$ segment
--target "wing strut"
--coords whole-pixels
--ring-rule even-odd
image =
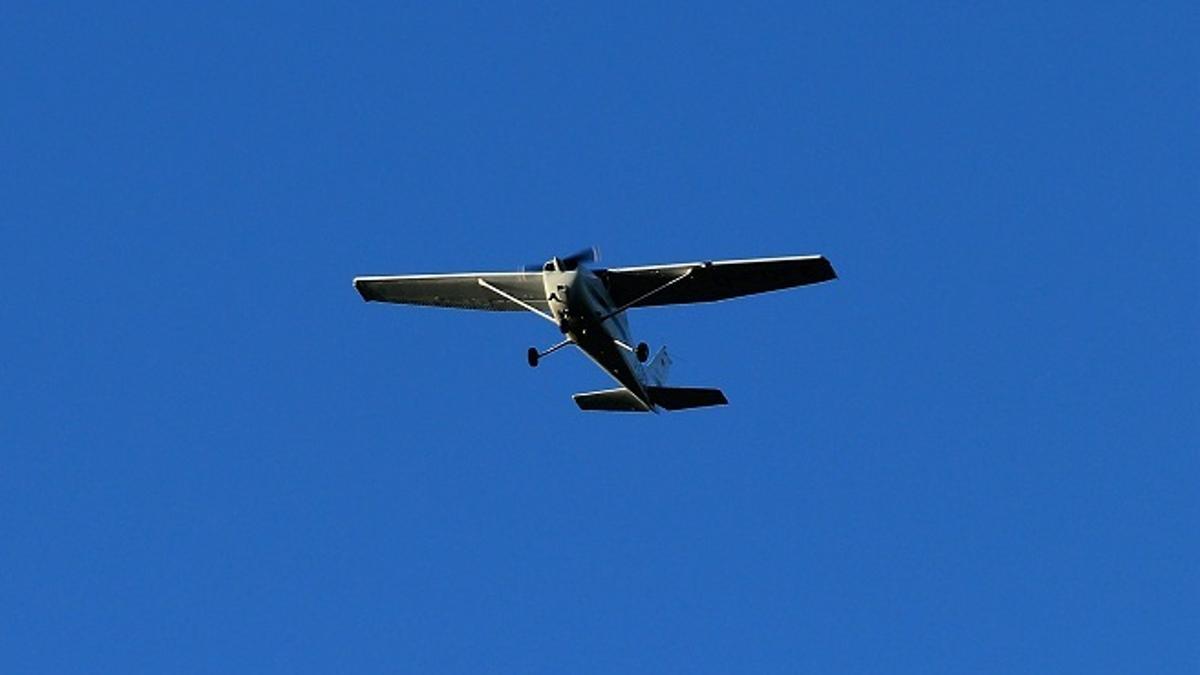
[[[476,280],[480,286],[493,292],[510,301],[558,326],[558,322],[555,318],[512,295],[500,289],[481,278]]]
[[[675,284],[680,282],[690,277],[697,268],[694,267],[689,269],[683,274],[674,278],[612,311],[604,315],[599,321],[601,323],[611,318],[624,312],[635,305]]]

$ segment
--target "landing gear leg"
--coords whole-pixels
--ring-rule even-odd
[[[538,348],[530,347],[527,351],[527,361],[531,367],[537,367],[540,358],[548,355],[568,345],[573,344],[573,340],[569,338],[558,343],[544,351],[539,352]]]

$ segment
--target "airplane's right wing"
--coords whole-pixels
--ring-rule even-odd
[[[827,281],[837,277],[828,260],[820,255],[801,256],[715,261],[619,268],[596,271],[606,284],[615,304],[621,307],[633,301],[633,307],[709,302]]]
[[[493,272],[488,273],[437,274],[394,276],[372,276],[354,278],[354,285],[364,300],[404,304],[496,311],[521,311],[527,308],[483,286],[482,281],[543,312],[548,311],[541,272]]]

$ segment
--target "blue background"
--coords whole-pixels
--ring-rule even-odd
[[[121,7],[8,5],[0,29],[0,322],[0,364],[0,667],[6,672],[1196,672],[1200,659],[1198,504],[1198,13],[1195,3],[918,7],[626,5],[371,6],[124,3]],[[594,243],[610,265],[823,252],[842,276],[830,284],[721,304],[633,312],[637,337],[671,347],[674,383],[723,387],[731,407],[660,416],[582,414],[569,395],[611,383],[578,353],[562,352],[531,371],[523,351],[558,337],[536,317],[363,304],[349,283],[356,274],[512,269]]]

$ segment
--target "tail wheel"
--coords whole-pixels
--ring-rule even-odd
[[[649,347],[646,342],[641,342],[636,346],[635,354],[639,362],[645,363],[649,355]]]
[[[534,347],[530,347],[527,352],[527,360],[530,367],[537,367],[539,360],[539,351]]]

